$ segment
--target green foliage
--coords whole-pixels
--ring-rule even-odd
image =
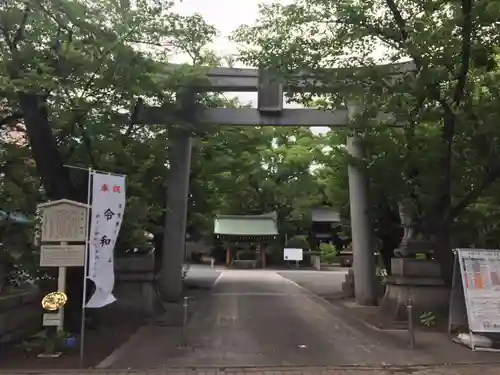
[[[257,214],[274,211],[278,213],[278,226],[283,234],[295,234],[300,227],[305,228],[310,221],[309,212],[310,208],[321,203],[324,198],[322,188],[310,172],[315,160],[321,153],[321,137],[314,135],[308,128],[256,128],[222,128],[207,131],[206,135],[197,140],[194,148],[192,174],[195,178],[191,182],[192,205],[196,207],[196,214],[191,214],[191,231],[202,231],[206,234],[211,233],[213,224],[212,219],[214,214]]]
[[[173,2],[167,0],[130,2],[111,0],[72,1],[68,0],[50,1],[14,0],[0,5],[0,79],[2,86],[0,93],[0,208],[9,211],[19,211],[33,216],[37,204],[48,199],[66,198],[86,201],[87,178],[85,171],[65,168],[63,164],[127,174],[127,206],[117,247],[118,255],[132,248],[150,248],[145,232],[161,240],[164,222],[169,161],[169,128],[176,125],[190,129],[194,134],[188,231],[192,239],[211,238],[216,213],[244,214],[277,211],[280,230],[291,235],[308,228],[310,207],[325,202],[323,187],[310,172],[315,160],[321,157],[322,139],[307,128],[236,128],[202,127],[195,124],[187,124],[173,112],[178,110],[175,99],[178,86],[206,79],[202,66],[216,66],[231,60],[217,56],[207,48],[217,32],[198,15],[182,16],[172,11]],[[138,124],[137,102],[166,107],[164,123],[156,125]],[[236,107],[245,105],[218,94],[203,94],[198,99],[204,106]],[[173,54],[185,55],[194,67],[186,66],[174,73],[164,68]],[[37,252],[26,246],[32,262],[23,264],[32,276],[36,273]],[[31,230],[15,229],[25,237],[32,238]]]
[[[129,198],[119,248],[145,246],[144,230],[157,233],[163,221],[168,155],[168,140],[165,125],[140,126],[131,118],[135,102],[140,98],[148,103],[165,104],[173,101],[173,86],[183,80],[195,80],[194,74],[162,74],[168,53],[187,53],[195,63],[202,63],[206,56],[203,49],[217,32],[198,15],[186,17],[171,12],[171,1],[138,1],[125,9],[115,1],[27,1],[15,0],[0,6],[0,20],[3,33],[0,37],[0,79],[2,83],[0,106],[2,116],[0,158],[1,208],[34,213],[36,203],[47,198],[55,199],[62,195],[67,198],[83,199],[85,194],[70,193],[74,186],[81,191],[86,189],[86,173],[73,170],[60,171],[56,174],[58,163],[81,166],[127,174]],[[21,141],[13,142],[11,135],[13,131],[18,132]],[[27,147],[25,140],[29,140],[31,149]]]
[[[327,263],[333,263],[336,259],[339,254],[338,250],[333,245],[326,243],[321,243],[319,246],[321,263],[322,262]]]
[[[428,328],[434,327],[436,324],[436,318],[433,312],[425,312],[420,315],[420,324],[425,327]]]
[[[25,352],[32,353],[36,353],[53,354],[59,352],[64,352],[68,351],[67,340],[72,336],[64,331],[58,332],[57,330],[56,332],[54,327],[50,327],[43,330],[32,336],[27,340],[23,341],[20,345]]]
[[[217,56],[207,48],[218,32],[198,15],[184,16],[174,13],[171,1],[64,0],[52,1],[13,0],[0,4],[0,209],[34,214],[39,201],[62,198],[86,200],[86,172],[62,167],[67,164],[126,174],[128,202],[117,251],[148,246],[146,232],[162,239],[169,165],[169,127],[178,126],[189,129],[194,136],[188,232],[193,239],[211,238],[215,214],[258,214],[276,210],[281,234],[292,238],[286,246],[310,249],[306,240],[293,237],[310,229],[310,208],[329,204],[341,212],[345,234],[350,232],[347,164],[354,161],[346,153],[345,140],[354,130],[362,137],[367,149],[366,159],[358,163],[369,172],[373,225],[378,237],[398,236],[399,222],[398,204],[403,202],[411,208],[413,221],[430,234],[451,232],[454,246],[498,247],[500,232],[498,181],[500,174],[500,133],[498,129],[500,100],[498,58],[500,9],[491,2],[475,2],[471,11],[457,3],[409,0],[399,1],[303,0],[263,6],[257,25],[240,27],[233,38],[241,44],[241,60],[249,65],[273,68],[288,79],[296,72],[321,76],[331,88],[330,92],[288,94],[290,100],[313,108],[338,109],[361,97],[364,108],[346,129],[319,135],[304,127],[223,127],[188,124],[177,115],[176,92],[179,85],[207,80],[202,67],[235,63],[230,59]],[[375,63],[414,59],[416,71],[388,78],[374,67]],[[137,102],[165,107],[163,125],[141,125]],[[236,107],[247,105],[214,93],[199,95],[198,101],[205,106]],[[173,54],[187,56],[191,65],[174,72],[167,70],[165,65]],[[373,120],[378,111],[393,112],[406,126],[395,130],[387,121]],[[325,68],[364,66],[362,74],[348,69],[334,72]],[[24,238],[31,238],[31,228],[23,231]],[[30,258],[37,257],[28,245]]]
[[[305,251],[311,250],[306,236],[300,235],[296,235],[288,240],[285,246],[287,248],[294,248],[299,249],[299,248]]]
[[[500,21],[500,8],[487,1],[473,2],[446,2],[406,0],[402,1],[357,1],[296,0],[285,3],[274,3],[261,7],[260,17],[255,25],[243,26],[232,37],[242,45],[240,56],[246,64],[271,68],[287,79],[297,72],[321,78],[331,90],[307,94],[289,94],[290,99],[305,105],[335,110],[346,105],[363,104],[363,110],[353,119],[352,126],[364,139],[368,152],[363,164],[369,171],[374,224],[377,234],[386,237],[397,230],[399,202],[411,208],[411,220],[426,235],[436,235],[441,243],[436,254],[447,272],[451,269],[450,232],[452,245],[482,242],[496,231],[496,225],[476,223],[469,218],[481,216],[489,202],[496,201],[500,171],[498,141],[498,114],[500,77],[497,54],[500,41],[497,26]],[[329,198],[336,201],[344,213],[348,211],[346,165],[350,160],[341,146],[351,130],[329,133],[324,140],[331,150],[317,174],[325,184]],[[414,61],[414,71],[387,78],[387,69],[375,68],[376,63]],[[400,129],[390,128],[386,122],[372,120],[379,111],[394,113],[405,126]],[[350,67],[365,67],[355,73]],[[347,68],[334,71],[327,68]]]

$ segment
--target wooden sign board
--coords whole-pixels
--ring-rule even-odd
[[[42,217],[41,238],[41,242],[84,242],[86,238],[86,225],[88,205],[69,200],[59,200],[38,205]]]
[[[85,262],[85,245],[41,245],[40,266],[43,267],[83,267]]]
[[[44,313],[43,316],[43,325],[44,327],[53,326],[58,326],[60,322],[60,314],[58,313]]]

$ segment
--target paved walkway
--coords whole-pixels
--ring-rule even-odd
[[[230,270],[222,272],[213,289],[212,295],[198,306],[189,323],[187,340],[188,348],[179,348],[179,328],[154,326],[144,328],[110,364],[112,368],[146,368],[166,366],[187,367],[304,366],[326,366],[352,364],[368,364],[372,365],[391,364],[416,364],[433,362],[429,353],[408,350],[405,343],[364,327],[354,327],[332,311],[330,304],[315,297],[304,289],[273,271],[260,270]]]
[[[273,368],[235,368],[217,369],[209,368],[187,369],[170,369],[166,368],[162,369],[146,370],[96,370],[78,371],[64,370],[52,372],[48,371],[18,372],[12,371],[4,372],[0,370],[0,374],[11,375],[79,375],[500,375],[500,365],[477,365],[475,366],[431,367],[397,368],[354,368],[346,367],[342,368],[324,367],[282,368],[277,367]]]
[[[368,328],[324,300],[273,271],[251,271],[223,270],[210,295],[197,304],[188,327],[188,348],[178,347],[181,332],[178,327],[151,326],[142,328],[127,345],[109,358],[106,365],[108,369],[97,370],[25,371],[0,370],[0,375],[162,375],[374,375],[500,375],[500,364],[475,364],[446,366],[435,364],[451,357],[454,361],[469,361],[470,350],[454,345],[448,356],[434,355],[433,350],[406,350],[406,342]],[[218,273],[205,270],[190,275],[194,280],[198,275],[206,286],[214,281]],[[477,356],[477,360],[489,360]],[[423,366],[424,363],[436,365]]]

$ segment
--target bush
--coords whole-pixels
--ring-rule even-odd
[[[321,243],[319,246],[320,254],[320,258],[322,262],[327,263],[333,263],[336,259],[338,255],[338,253],[337,249],[333,245],[326,243]]]
[[[297,249],[301,248],[304,251],[309,251],[310,247],[308,242],[306,236],[302,235],[296,235],[288,240],[285,246],[287,248],[293,248]]]

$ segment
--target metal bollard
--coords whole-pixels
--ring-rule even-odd
[[[411,350],[415,348],[415,337],[414,333],[413,314],[413,309],[412,300],[413,299],[409,298],[406,305],[408,318],[408,340],[409,338],[408,346]]]
[[[183,308],[183,322],[182,329],[181,346],[186,348],[187,344],[187,330],[188,310],[188,297],[186,296],[184,297]]]

